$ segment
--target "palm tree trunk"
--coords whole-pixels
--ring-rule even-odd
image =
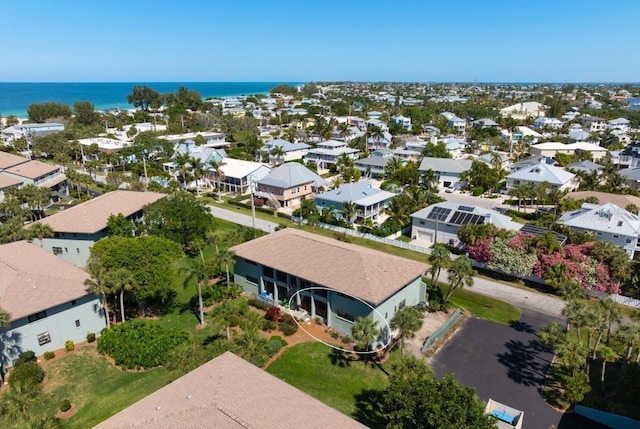
[[[602,338],[603,336],[603,332],[600,332],[596,340],[596,342],[593,349],[592,355],[592,359],[595,360],[596,358],[596,354]]]
[[[200,325],[204,327],[204,315],[203,308],[202,289],[201,282],[197,280],[198,295],[199,301],[199,305]]]
[[[605,380],[606,362],[607,362],[606,359],[603,359],[602,363],[601,374],[601,390],[604,397],[605,389]]]
[[[220,185],[221,187],[220,181],[219,174],[217,178],[217,183],[218,203],[221,203],[221,190]]]
[[[230,277],[229,268],[229,264],[226,264],[226,277],[227,287],[230,288]]]
[[[124,287],[120,292],[120,302],[121,318],[123,324],[125,321],[124,301]]]
[[[110,321],[109,312],[106,295],[104,292],[101,294],[102,296],[103,309],[105,313],[105,317],[107,326],[107,329],[110,329]]]

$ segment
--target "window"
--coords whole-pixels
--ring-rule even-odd
[[[255,262],[247,259],[245,259],[245,263],[246,262],[251,265],[259,265]]]
[[[399,310],[403,309],[406,305],[406,300],[402,300],[398,305],[398,310]]]
[[[80,254],[80,249],[78,248],[76,248],[77,254]]]
[[[632,242],[632,239],[628,238],[624,241],[628,244]]]
[[[75,306],[77,304],[77,300],[72,300],[71,303],[72,306]]]
[[[337,310],[337,316],[343,319],[345,319],[351,322],[355,322],[355,316],[342,310]]]
[[[325,289],[316,289],[315,291],[314,289],[314,294],[319,297],[327,298],[327,292],[329,292]]]
[[[28,323],[32,323],[36,321],[47,317],[47,315],[46,310],[28,316]]]
[[[254,284],[258,284],[259,282],[258,278],[251,276],[247,275],[246,278],[247,281]]]
[[[420,220],[419,223],[421,225],[425,225],[425,221],[424,220]]]
[[[37,340],[39,345],[41,346],[45,344],[50,343],[51,341],[50,333],[47,331],[48,332],[44,332],[37,335]]]
[[[286,283],[287,281],[287,273],[285,272],[278,271],[277,274],[277,280],[281,282]]]
[[[263,275],[271,278],[275,278],[273,268],[268,267],[264,266],[263,269]]]
[[[65,253],[68,253],[68,248],[65,247],[64,250]]]
[[[79,328],[81,325],[80,321],[78,318],[76,321],[75,319],[75,324],[76,328]]]
[[[61,255],[63,253],[63,249],[60,247],[53,247],[52,250],[54,255]]]
[[[614,233],[613,238],[619,238],[619,235],[615,234]]]

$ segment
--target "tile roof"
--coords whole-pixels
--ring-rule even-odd
[[[20,164],[25,163],[29,161],[27,158],[5,152],[0,152],[0,169],[4,169]]]
[[[93,234],[107,227],[108,216],[121,213],[125,216],[129,216],[142,209],[145,205],[150,204],[166,196],[165,194],[150,192],[139,192],[118,190],[104,194],[100,196],[57,213],[40,221],[48,225],[56,232]]]
[[[275,168],[264,177],[262,179],[256,180],[256,183],[273,186],[286,189],[295,186],[313,182],[313,186],[318,187],[326,186],[328,182],[318,175],[301,164],[296,162],[292,162],[288,163],[285,163]]]
[[[12,176],[7,175],[3,174],[0,174],[0,189],[5,189],[14,186],[19,185],[23,183],[23,181]]]
[[[39,161],[32,160],[27,162],[7,168],[4,171],[12,174],[31,179],[36,179],[43,176],[60,169],[59,166],[46,163]]]
[[[0,245],[0,305],[11,314],[13,320],[39,312],[84,296],[89,293],[84,285],[84,280],[89,277],[87,273],[47,251],[32,243],[25,241],[11,243]]]
[[[379,304],[407,284],[423,274],[428,265],[378,251],[290,228],[285,229],[239,245],[232,248],[238,257],[244,258],[302,278],[322,286],[328,287],[365,300],[373,304]]]
[[[576,191],[569,194],[566,196],[577,200],[586,199],[590,197],[594,197],[597,198],[600,204],[611,203],[619,207],[625,207],[630,204],[634,204],[640,208],[640,198],[632,195],[624,195],[593,191]]]
[[[194,428],[237,429],[249,428],[256,429],[289,428],[322,429],[327,428],[364,429],[363,425],[312,397],[231,353],[226,352],[150,395],[96,426],[95,429],[132,429],[136,428],[155,429]]]

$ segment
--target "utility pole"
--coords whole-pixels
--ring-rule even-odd
[[[252,176],[250,174],[249,177],[249,184],[251,196],[251,205],[252,219],[253,237],[256,238],[256,227],[255,222],[256,224],[255,212],[254,193],[252,180]]]

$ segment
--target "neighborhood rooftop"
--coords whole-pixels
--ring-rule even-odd
[[[182,428],[251,429],[294,428],[318,429],[325,428],[364,429],[364,426],[312,397],[231,353],[226,352],[150,395],[96,426],[95,429],[117,429],[136,428],[159,429]]]
[[[0,302],[3,308],[11,314],[13,320],[33,314],[87,295],[87,289],[83,282],[90,276],[82,270],[62,260],[56,256],[27,241],[19,241],[11,243],[0,245]]]
[[[122,214],[127,217],[142,209],[145,205],[150,204],[166,196],[162,193],[146,192],[123,191],[119,190],[107,193],[88,201],[64,210],[44,219],[40,222],[48,225],[56,232],[61,232],[93,234],[107,227],[107,222],[110,215]]]
[[[315,283],[365,300],[373,304],[379,304],[398,290],[424,273],[428,266],[424,264],[374,250],[290,228],[232,247],[238,257],[244,258]]]
[[[262,179],[256,180],[256,182],[264,185],[282,188],[286,188],[298,185],[301,185],[313,182],[313,186],[318,187],[327,186],[328,182],[318,175],[301,164],[296,162],[281,164],[264,177]]]
[[[31,179],[36,179],[56,170],[60,170],[60,166],[49,164],[43,162],[37,161],[29,161],[24,163],[10,167],[4,170],[5,172],[14,174],[19,176],[24,177]]]

